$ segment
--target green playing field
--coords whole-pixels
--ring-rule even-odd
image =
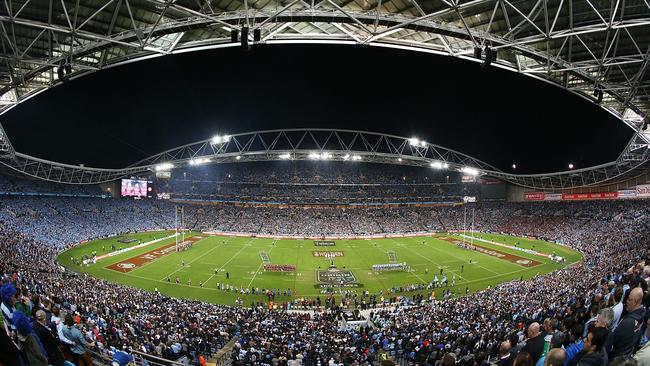
[[[263,295],[243,295],[238,291],[217,288],[218,284],[245,289],[269,289],[290,290],[293,297],[308,297],[323,296],[331,286],[336,290],[359,291],[368,290],[372,295],[392,288],[431,282],[436,275],[441,280],[441,273],[447,276],[449,288],[457,295],[464,295],[467,287],[471,293],[508,280],[532,277],[558,269],[581,260],[580,254],[558,244],[503,235],[476,233],[474,239],[463,239],[457,234],[436,234],[432,236],[357,240],[335,240],[331,243],[317,243],[313,240],[280,240],[246,237],[210,236],[199,233],[186,233],[186,241],[192,241],[192,247],[176,253],[173,232],[140,233],[99,240],[77,246],[59,255],[58,262],[74,272],[85,272],[96,277],[151,291],[157,290],[166,295],[232,305],[238,297],[246,302],[267,300]],[[372,265],[404,262],[409,269],[393,271],[372,271]],[[263,268],[265,263],[271,265],[295,265],[295,271],[274,272]],[[565,258],[565,262],[557,263],[542,255],[523,252],[523,248],[546,254],[555,254]],[[90,256],[94,250],[100,259],[95,264],[81,265],[83,255]],[[460,247],[461,241],[474,245],[471,249]],[[276,302],[287,301],[290,297],[276,296]],[[435,290],[437,296],[442,295],[442,288]],[[415,292],[398,292],[409,296]],[[430,294],[430,289],[419,292]],[[329,269],[333,262],[336,269]]]

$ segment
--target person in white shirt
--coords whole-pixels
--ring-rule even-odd
[[[50,321],[55,324],[57,332],[58,337],[60,341],[69,346],[75,346],[75,343],[64,336],[63,331],[63,323],[62,319],[65,319],[66,311],[62,310],[58,311],[54,310]]]
[[[615,330],[621,318],[623,310],[624,310],[624,305],[622,301],[624,293],[624,290],[621,288],[617,288],[614,292],[614,300],[616,304],[613,308],[614,312],[614,316],[612,324],[612,331]]]

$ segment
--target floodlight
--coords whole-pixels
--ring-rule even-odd
[[[362,160],[362,157],[359,155],[354,155],[352,158],[353,160],[358,161]]]
[[[436,169],[444,169],[448,168],[448,163],[441,161],[434,161],[429,165],[432,167]]]
[[[231,138],[231,136],[227,135],[217,135],[213,137],[211,141],[212,144],[217,144],[229,142]]]
[[[402,158],[398,158],[398,160],[397,158],[398,162],[402,162]]]
[[[426,147],[426,142],[413,137],[409,139],[409,143],[411,146],[422,147]]]
[[[175,167],[174,166],[172,163],[163,163],[156,165],[155,168],[156,171],[165,171],[170,170]]]
[[[332,154],[328,152],[323,152],[319,154],[314,152],[313,152],[308,155],[308,156],[310,159],[317,160],[325,160],[330,159],[332,158]]]
[[[349,154],[345,154],[343,157],[344,160],[348,160],[350,159],[350,155]]]
[[[568,167],[569,169],[573,169],[574,168],[574,164],[570,163],[569,162]]]
[[[240,160],[241,158],[241,157],[239,154],[237,157],[236,155],[236,160]]]
[[[479,170],[471,167],[463,167],[462,169],[461,167],[461,172],[462,172],[468,175],[472,175],[475,176],[479,175]]]
[[[279,157],[280,159],[287,160],[291,158],[291,157],[290,153],[286,153],[284,154],[280,154]],[[311,159],[311,155],[310,153],[310,157]]]
[[[208,158],[193,158],[195,159],[191,159],[189,162],[190,165],[193,166],[204,164],[210,162],[210,159]]]
[[[516,164],[512,164],[512,169],[516,169]]]

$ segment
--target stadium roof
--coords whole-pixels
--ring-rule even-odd
[[[231,135],[217,135],[210,138],[170,149],[142,160],[128,167],[120,169],[103,169],[57,163],[15,152],[11,159],[0,160],[5,166],[35,178],[73,184],[90,184],[114,181],[122,177],[149,173],[163,174],[178,167],[212,164],[260,161],[303,160],[319,160],[347,162],[364,162],[425,167],[438,170],[454,170],[470,176],[486,175],[528,188],[547,190],[561,190],[569,188],[594,186],[629,179],[643,174],[648,167],[650,149],[638,139],[630,142],[617,161],[588,168],[545,174],[518,174],[506,173],[480,160],[459,152],[418,139],[365,131],[326,129],[292,129],[256,131]]]
[[[602,106],[620,117],[630,126],[641,123],[638,114],[650,112],[650,76],[646,73],[650,54],[650,3],[642,0],[592,1],[544,0],[532,1],[485,0],[460,1],[448,0],[419,1],[405,0],[238,1],[190,0],[165,1],[151,0],[81,0],[71,1],[21,0],[6,2],[0,11],[1,52],[0,77],[1,111],[59,82],[58,67],[63,59],[70,63],[71,78],[122,63],[145,58],[212,47],[232,46],[230,30],[248,28],[249,43],[256,43],[254,33],[259,30],[260,43],[315,42],[355,43],[392,47],[408,47],[465,58],[475,58],[475,47],[483,48],[482,59],[486,57],[485,45],[498,52],[494,64],[528,75],[546,80],[591,99],[598,100],[595,90],[603,90]]]
[[[637,133],[615,164],[619,172],[631,169],[620,162],[632,161],[635,168],[648,159],[647,146],[650,136],[641,131],[646,113],[650,112],[650,82],[647,70],[650,59],[650,3],[640,0],[592,1],[553,0],[545,1],[474,0],[470,1],[438,0],[429,1],[403,0],[243,1],[184,0],[172,1],[145,0],[65,1],[26,0],[5,2],[0,12],[0,37],[2,62],[0,66],[0,114],[43,91],[64,81],[117,65],[164,55],[220,47],[241,47],[239,42],[231,42],[231,31],[235,29],[250,43],[311,43],[365,44],[373,46],[414,49],[486,63],[546,81],[591,100],[616,116]],[[9,139],[0,127],[0,148],[13,157],[14,152]],[[17,158],[13,166],[31,165]],[[392,65],[398,71],[408,66]]]

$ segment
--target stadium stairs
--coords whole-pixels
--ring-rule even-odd
[[[208,366],[229,366],[231,363],[231,358],[232,350],[235,346],[235,345],[239,338],[235,336],[229,340],[220,350],[216,352],[213,356],[206,364]]]

